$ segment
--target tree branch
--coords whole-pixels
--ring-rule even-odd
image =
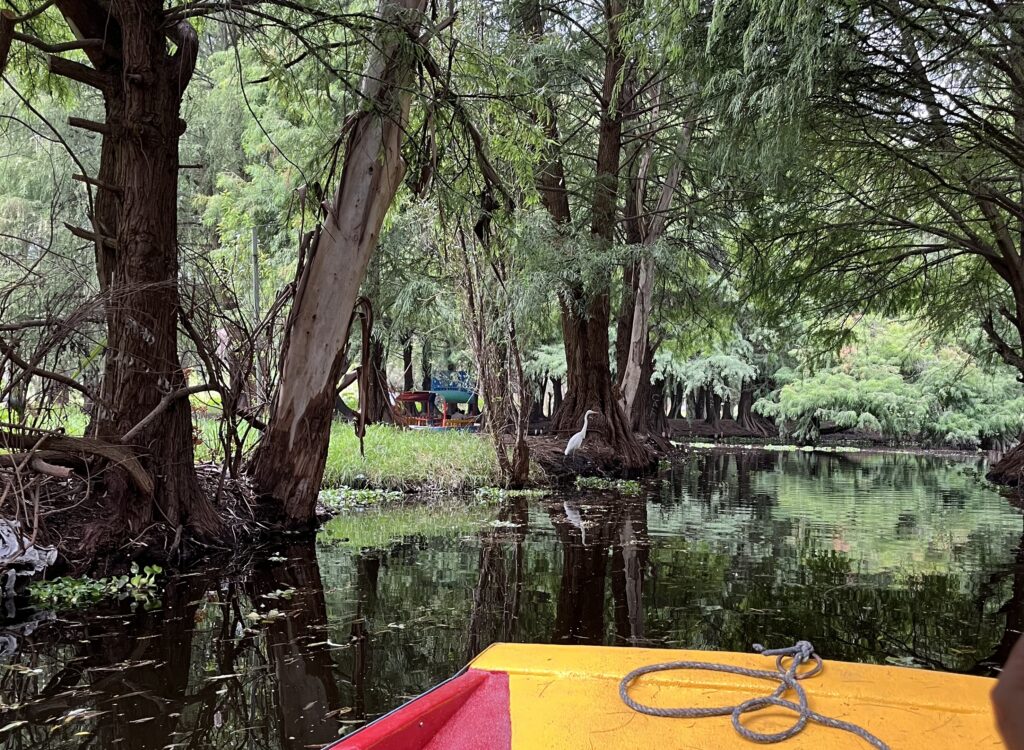
[[[63,384],[78,391],[93,401],[100,402],[86,387],[70,377],[36,367],[20,357],[14,349],[4,340],[0,337],[0,353],[4,354],[10,361],[23,370],[43,378],[55,381]]]
[[[179,94],[187,88],[195,69],[198,51],[198,36],[193,26],[187,20],[181,20],[174,24],[167,33],[168,38],[178,47],[172,58],[177,73]]]
[[[114,79],[110,75],[103,73],[91,67],[57,56],[49,56],[48,61],[48,66],[51,73],[62,76],[105,92],[114,87]]]
[[[1018,376],[1018,380],[1024,380],[1024,357],[1017,353],[1013,348],[996,330],[992,314],[988,313],[981,321],[981,325],[999,356],[1008,364],[1014,367],[1022,374]]]
[[[77,117],[69,117],[68,122],[70,126],[106,135],[110,134],[112,130],[111,126],[107,123],[103,123]]]
[[[56,43],[47,43],[37,38],[17,31],[13,31],[13,39],[21,42],[48,54],[57,54],[70,51],[90,49],[91,48],[102,49],[106,43],[101,39],[83,39],[75,41]]]
[[[151,497],[155,487],[154,480],[144,469],[136,456],[125,446],[108,443],[94,438],[76,437],[61,435],[48,435],[44,437],[46,452],[42,457],[51,462],[59,460],[59,454],[73,455],[84,454],[102,458],[126,471],[135,486],[147,497]],[[7,449],[34,452],[43,446],[35,436],[0,432],[0,445]]]
[[[163,397],[156,407],[122,437],[120,442],[125,444],[129,442],[170,407],[176,401],[204,391],[214,390],[219,392],[220,389],[216,386],[208,384],[203,384],[184,388],[170,392]]]
[[[115,251],[118,249],[118,243],[114,238],[97,235],[95,232],[65,222],[64,225],[67,230],[75,236],[88,241],[103,245]]]

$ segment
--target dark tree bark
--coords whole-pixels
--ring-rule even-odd
[[[366,394],[360,393],[360,399],[365,399],[365,411],[367,423],[393,423],[390,405],[390,396],[386,368],[386,360],[384,343],[374,336],[370,341],[370,355],[369,360],[370,372],[367,381],[368,386]]]
[[[403,347],[403,390],[408,392],[415,389],[415,384],[413,366],[413,345],[411,334],[407,339]]]
[[[690,392],[689,397],[690,400],[687,417],[692,421],[705,419],[707,407],[707,395],[705,387],[701,386]]]
[[[684,417],[684,412],[687,417],[689,414],[689,403],[682,384],[677,384],[672,387],[670,418],[675,419],[680,419]]]
[[[759,415],[754,414],[752,409],[755,399],[755,384],[749,381],[744,381],[741,386],[740,397],[737,406],[737,421],[743,429],[758,435],[766,436],[774,433],[774,427],[769,420]]]
[[[1024,486],[1024,440],[994,463],[986,475],[987,479],[995,483],[1013,487],[1019,487]]]
[[[705,415],[704,419],[705,423],[711,426],[715,432],[720,430],[721,405],[722,399],[712,388],[703,388],[705,400],[704,411]]]
[[[563,383],[561,378],[557,378],[551,377],[552,389],[552,400],[551,415],[553,416],[561,406],[563,399]]]
[[[422,343],[421,358],[421,368],[422,374],[421,389],[425,391],[431,390],[432,386],[432,348],[430,340],[425,338]]]
[[[529,421],[532,422],[542,421],[544,418],[544,414],[543,410],[546,379],[542,378],[540,380],[533,383],[535,394],[532,403],[529,416]]]
[[[586,411],[593,409],[601,414],[605,440],[620,456],[624,467],[635,469],[650,466],[653,457],[632,432],[619,404],[617,388],[613,384],[609,354],[610,298],[610,279],[586,294],[579,282],[571,282],[560,296],[561,321],[566,355],[568,390],[560,407],[552,417],[552,431],[573,432],[579,429]],[[620,37],[623,9],[622,0],[608,0],[605,5],[606,44],[597,138],[596,169],[591,205],[591,238],[596,244],[609,245],[615,240],[619,174],[622,146],[622,118],[625,99],[621,78],[625,57]],[[558,229],[568,231],[571,218],[555,101],[547,97],[543,111],[535,114],[536,119],[544,124],[549,143],[537,180],[542,202]],[[545,32],[539,2],[522,2],[518,7],[521,24],[529,36],[538,40]]]
[[[106,299],[107,337],[100,397],[90,429],[91,435],[116,443],[132,432],[131,444],[155,481],[152,497],[140,498],[126,470],[116,465],[104,472],[105,498],[109,512],[94,530],[96,545],[136,534],[158,521],[202,535],[213,535],[221,525],[211,502],[201,494],[194,469],[192,421],[188,398],[165,398],[187,386],[177,351],[179,315],[177,221],[178,142],[185,125],[179,115],[183,95],[194,70],[198,45],[196,31],[185,21],[167,23],[161,0],[122,0],[111,8],[94,0],[59,0],[57,6],[78,38],[104,40],[85,49],[92,67],[50,57],[50,70],[101,90],[105,106],[105,122],[88,126],[103,134],[98,175],[77,178],[96,189],[92,227],[100,289]]]
[[[282,349],[280,380],[269,424],[252,462],[253,483],[259,493],[277,502],[284,525],[301,527],[315,524],[315,505],[326,463],[332,407],[358,291],[376,244],[381,225],[402,179],[405,168],[401,150],[409,110],[416,57],[408,38],[417,35],[427,0],[381,0],[382,25],[360,86],[366,105],[348,122],[344,161],[339,184],[321,230],[313,238],[310,256],[299,279]],[[396,25],[409,33],[395,33]]]

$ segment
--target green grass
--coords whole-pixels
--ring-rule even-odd
[[[331,439],[323,485],[327,488],[351,487],[401,491],[419,490],[461,492],[497,485],[498,473],[493,447],[484,435],[462,431],[402,430],[384,425],[369,425],[365,440],[366,458],[361,457],[352,424],[336,422],[332,424]],[[195,447],[196,461],[222,461],[218,436],[219,424],[214,408],[198,407],[193,402],[193,421],[201,441]],[[60,410],[48,413],[39,420],[41,427],[48,429],[64,428],[69,435],[83,435],[88,418],[76,404],[70,404]],[[251,429],[246,443],[254,444],[260,433]],[[0,421],[8,416],[0,412]]]
[[[64,406],[55,408],[42,414],[31,416],[26,423],[30,426],[46,430],[55,430],[63,428],[66,434],[74,436],[83,436],[88,423],[88,417],[77,404],[71,403]],[[18,414],[12,410],[0,408],[0,422],[11,424],[19,424]]]
[[[332,428],[331,439],[323,485],[327,488],[349,486],[405,491],[411,490],[465,491],[495,485],[497,480],[497,467],[493,448],[484,436],[463,431],[402,430],[383,425],[370,425],[365,438],[365,458],[360,456],[358,443],[351,424],[334,424]]]

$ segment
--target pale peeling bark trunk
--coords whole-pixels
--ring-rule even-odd
[[[401,146],[409,112],[415,59],[408,32],[419,27],[427,0],[382,0],[380,7],[382,23],[361,87],[366,106],[350,123],[340,184],[298,284],[282,355],[281,376],[268,429],[256,453],[252,471],[257,492],[278,502],[287,525],[309,525],[315,520],[315,505],[326,461],[335,386],[339,378],[345,344],[357,295],[376,245],[381,225],[405,172]]]
[[[621,376],[620,403],[628,421],[632,422],[632,412],[645,370],[645,356],[649,353],[648,336],[654,285],[655,265],[653,258],[648,252],[639,263],[633,309],[633,319],[626,367]],[[692,120],[684,123],[676,153],[676,160],[665,179],[653,219],[642,243],[645,248],[651,248],[664,234],[667,221],[667,214],[682,174],[683,165],[689,150],[694,124]]]

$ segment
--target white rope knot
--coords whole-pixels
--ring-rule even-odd
[[[619,688],[620,697],[627,706],[641,713],[666,718],[700,718],[729,715],[736,733],[751,741],[764,744],[776,743],[789,739],[802,731],[808,721],[854,733],[879,750],[890,750],[885,743],[859,726],[818,714],[810,709],[805,691],[798,681],[815,676],[823,670],[823,663],[809,641],[801,640],[791,646],[777,649],[766,649],[762,644],[753,644],[753,650],[763,656],[776,656],[776,671],[757,670],[709,662],[681,661],[644,666],[632,671],[621,680]],[[638,703],[630,697],[628,692],[630,684],[642,675],[674,669],[699,669],[747,676],[778,682],[778,687],[769,695],[752,698],[737,705],[706,708],[659,708]],[[797,715],[794,724],[780,732],[768,733],[751,730],[742,723],[743,714],[759,710],[771,706],[777,706],[792,711]],[[791,691],[796,695],[797,703],[781,697]],[[801,666],[813,662],[812,669],[800,671]]]

